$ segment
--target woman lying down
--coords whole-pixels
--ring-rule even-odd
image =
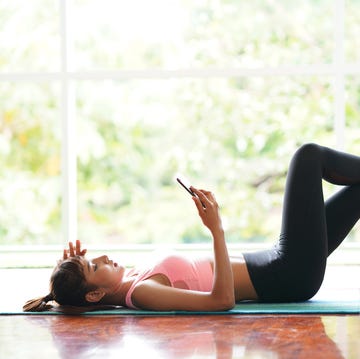
[[[84,311],[89,307],[112,305],[141,309],[161,311],[179,310],[190,311],[224,311],[233,308],[236,303],[245,300],[254,300],[264,302],[287,302],[308,300],[317,293],[323,280],[327,258],[341,243],[360,217],[360,157],[341,152],[315,144],[305,144],[297,150],[290,164],[285,192],[282,222],[279,240],[271,249],[248,253],[236,258],[229,257],[217,201],[211,192],[191,187],[192,198],[203,223],[210,231],[213,241],[213,258],[190,259],[182,255],[171,255],[160,260],[154,266],[144,269],[127,269],[105,256],[89,259],[85,256],[86,250],[81,248],[81,242],[69,243],[69,248],[64,250],[63,257],[52,273],[50,281],[50,293],[46,296],[28,301],[23,307],[23,311],[41,311],[51,309],[50,301],[62,306],[81,307]],[[322,180],[341,186],[340,190],[324,202],[322,187]]]

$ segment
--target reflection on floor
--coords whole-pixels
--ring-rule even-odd
[[[106,316],[81,317],[49,316],[0,316],[0,335],[1,357],[6,358],[133,358],[143,357],[150,358],[305,358],[360,358],[360,342],[358,337],[360,332],[360,316],[290,316],[282,315],[280,316],[200,316],[136,317]]]

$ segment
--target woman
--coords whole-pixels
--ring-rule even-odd
[[[86,250],[81,250],[81,244],[78,240],[75,248],[69,243],[69,250],[64,251],[63,260],[55,269],[51,278],[49,295],[27,302],[24,311],[40,311],[48,308],[46,303],[53,300],[62,305],[82,306],[111,304],[143,309],[158,310],[215,311],[231,309],[237,302],[244,300],[255,300],[267,302],[301,301],[309,299],[319,290],[324,276],[327,258],[340,244],[360,217],[360,157],[337,151],[315,144],[305,144],[299,148],[293,157],[289,168],[285,193],[281,232],[279,241],[272,249],[250,253],[244,253],[242,257],[235,259],[229,257],[217,202],[213,193],[191,187],[196,195],[192,197],[202,221],[211,233],[213,238],[214,260],[202,260],[192,261],[180,256],[171,256],[161,261],[152,268],[142,271],[133,270],[129,272],[104,256],[89,261],[85,257]],[[344,187],[324,203],[322,187],[322,179]]]

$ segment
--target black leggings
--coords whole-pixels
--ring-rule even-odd
[[[327,257],[337,248],[360,218],[360,157],[337,151],[314,144],[306,144],[299,148],[293,157],[289,168],[285,192],[281,232],[279,241],[272,249],[251,253],[244,253],[245,260],[254,286],[261,301],[274,302],[307,300],[316,294],[320,287],[325,273]],[[322,179],[334,184],[344,186],[324,203],[322,184]]]

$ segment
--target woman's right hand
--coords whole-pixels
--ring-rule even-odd
[[[63,254],[63,260],[65,260],[69,258],[69,257],[73,257],[77,255],[81,256],[85,256],[87,249],[81,249],[81,244],[80,240],[76,240],[75,248],[74,249],[74,244],[71,242],[69,242],[69,247],[68,249],[64,249]]]
[[[191,189],[197,196],[196,198],[194,195],[193,199],[195,203],[198,210],[199,215],[203,223],[212,233],[216,232],[223,231],[222,223],[219,211],[219,206],[212,192],[206,190],[198,189],[191,187]]]

